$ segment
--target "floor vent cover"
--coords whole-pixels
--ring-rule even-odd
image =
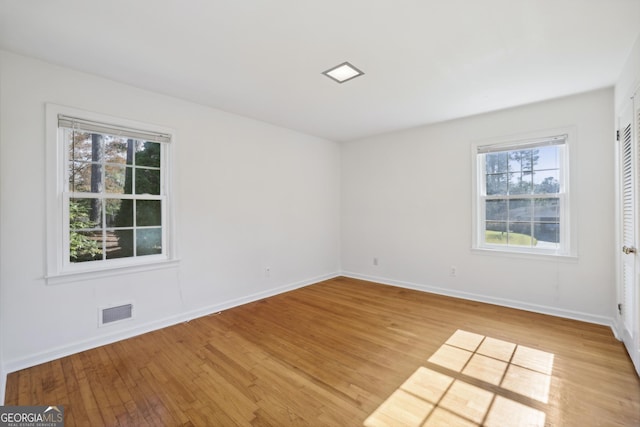
[[[133,306],[134,305],[130,304],[123,305],[112,307],[102,309],[101,314],[101,324],[103,325],[131,318],[133,313]]]

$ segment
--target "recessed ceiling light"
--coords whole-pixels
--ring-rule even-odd
[[[345,62],[322,73],[335,81],[339,83],[343,83],[364,74],[364,73],[349,63]]]

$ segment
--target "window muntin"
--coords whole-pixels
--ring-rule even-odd
[[[566,134],[528,142],[481,146],[477,147],[476,153],[478,165],[477,247],[510,251],[562,255],[569,254],[568,193],[568,186],[566,180],[568,176]]]
[[[63,208],[63,262],[67,269],[74,269],[81,265],[105,265],[152,258],[167,258],[166,237],[167,233],[166,210],[167,196],[164,183],[166,164],[166,143],[130,137],[125,130],[110,131],[109,124],[97,131],[90,125],[83,128],[82,123],[59,120],[59,137],[64,147],[64,169],[65,183],[62,190]]]

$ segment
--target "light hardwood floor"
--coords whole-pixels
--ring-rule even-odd
[[[9,374],[5,405],[64,405],[66,426],[179,426],[307,426],[401,425],[402,419],[409,425],[518,425],[519,419],[550,426],[640,426],[640,382],[624,349],[607,327],[345,278],[337,278],[209,316]]]

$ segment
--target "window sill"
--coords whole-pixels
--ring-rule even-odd
[[[120,275],[178,267],[180,259],[173,259],[171,260],[161,260],[153,261],[142,264],[105,267],[99,269],[65,272],[45,276],[45,281],[47,285],[55,285],[73,282],[97,279],[107,277],[119,276]]]
[[[488,256],[500,256],[510,258],[514,258],[534,260],[555,261],[574,263],[578,262],[578,255],[566,255],[540,252],[538,253],[534,252],[510,250],[498,248],[487,248],[473,247],[470,252],[473,254]]]

